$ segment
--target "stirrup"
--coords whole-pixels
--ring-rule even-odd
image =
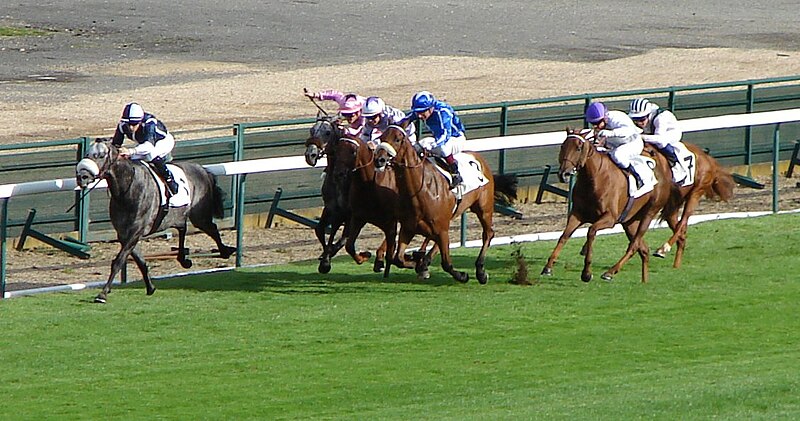
[[[455,173],[457,174],[451,174],[451,178],[450,189],[455,189],[458,185],[463,183],[463,178],[459,175],[461,174]]]

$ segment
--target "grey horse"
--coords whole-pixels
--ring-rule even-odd
[[[200,165],[193,163],[175,164],[185,173],[189,191],[189,202],[187,206],[171,208],[164,214],[161,202],[161,189],[152,172],[139,162],[120,157],[119,149],[106,138],[97,138],[76,168],[76,178],[78,186],[85,188],[96,179],[106,179],[110,193],[109,214],[122,248],[112,262],[110,275],[102,290],[95,298],[95,302],[105,303],[114,278],[126,263],[128,256],[132,256],[141,273],[147,289],[147,295],[152,295],[155,291],[146,263],[136,245],[142,237],[169,228],[177,229],[179,236],[178,262],[185,268],[191,267],[192,263],[188,258],[185,240],[187,221],[191,221],[194,226],[210,236],[215,241],[221,258],[229,258],[237,249],[224,244],[213,218],[223,218],[223,194],[213,175]]]

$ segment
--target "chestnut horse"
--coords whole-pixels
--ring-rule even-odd
[[[629,240],[628,248],[622,258],[602,275],[603,279],[610,280],[637,251],[642,259],[641,281],[646,284],[649,274],[649,249],[644,239],[644,235],[655,216],[667,203],[673,191],[673,186],[670,168],[667,159],[649,146],[644,147],[656,162],[655,174],[658,182],[652,191],[632,200],[628,196],[628,174],[620,170],[607,154],[599,152],[591,141],[586,139],[592,132],[567,128],[567,136],[561,147],[559,155],[559,176],[563,182],[577,172],[577,178],[572,195],[573,202],[565,228],[542,271],[542,275],[552,275],[554,263],[565,244],[577,228],[586,223],[590,223],[585,244],[581,252],[584,256],[584,267],[580,278],[585,282],[591,281],[592,245],[598,230],[614,227],[615,223],[621,223]]]
[[[381,143],[376,150],[374,158],[376,169],[385,171],[389,164],[394,170],[400,195],[400,230],[395,260],[402,261],[406,247],[415,234],[421,234],[434,241],[441,254],[441,267],[459,282],[467,282],[470,277],[467,273],[455,270],[452,264],[449,248],[449,229],[451,220],[469,209],[476,215],[482,227],[482,246],[475,263],[477,280],[483,285],[488,281],[488,275],[484,269],[486,252],[494,235],[492,220],[494,211],[495,179],[486,161],[476,153],[472,155],[487,183],[480,187],[465,194],[459,201],[449,187],[449,181],[436,169],[434,164],[420,155],[415,149],[402,126],[390,126],[380,137]],[[498,186],[515,186],[510,183],[498,182]],[[516,196],[516,191],[503,191],[510,196]]]
[[[675,268],[680,267],[685,246],[688,222],[689,218],[693,213],[697,205],[703,196],[713,200],[729,201],[733,196],[735,182],[730,172],[721,167],[715,159],[695,145],[683,142],[686,147],[694,154],[696,163],[688,162],[686,167],[694,167],[694,177],[693,184],[681,187],[675,186],[677,193],[676,197],[668,202],[662,215],[674,233],[663,245],[654,252],[654,256],[664,258],[677,241],[677,248],[673,264]],[[682,213],[678,211],[683,207]]]

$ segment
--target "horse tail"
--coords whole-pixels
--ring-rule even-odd
[[[494,174],[493,177],[495,189],[495,199],[504,203],[510,203],[517,199],[518,181],[518,177],[514,174]]]
[[[220,186],[218,185],[216,176],[207,171],[206,172],[210,180],[211,191],[212,199],[212,214],[214,218],[221,219],[224,217],[224,192]]]
[[[707,192],[707,197],[710,199],[716,199],[727,202],[733,197],[735,185],[735,182],[731,173],[716,163],[714,161],[714,178],[709,192]]]

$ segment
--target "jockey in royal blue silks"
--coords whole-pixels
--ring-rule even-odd
[[[133,149],[121,148],[120,154],[134,160],[144,160],[151,163],[155,171],[165,182],[169,190],[174,196],[178,191],[178,186],[172,174],[166,165],[167,159],[175,145],[175,139],[168,131],[165,125],[152,114],[144,112],[143,108],[138,103],[130,103],[125,105],[120,121],[117,126],[112,142],[116,147],[121,147],[126,137],[138,143]]]
[[[411,106],[412,112],[406,119],[422,119],[434,137],[425,137],[418,142],[421,147],[433,154],[442,157],[447,162],[449,171],[452,177],[451,188],[463,182],[454,155],[462,151],[466,140],[464,126],[452,107],[444,101],[436,100],[430,92],[422,91],[413,95]]]

